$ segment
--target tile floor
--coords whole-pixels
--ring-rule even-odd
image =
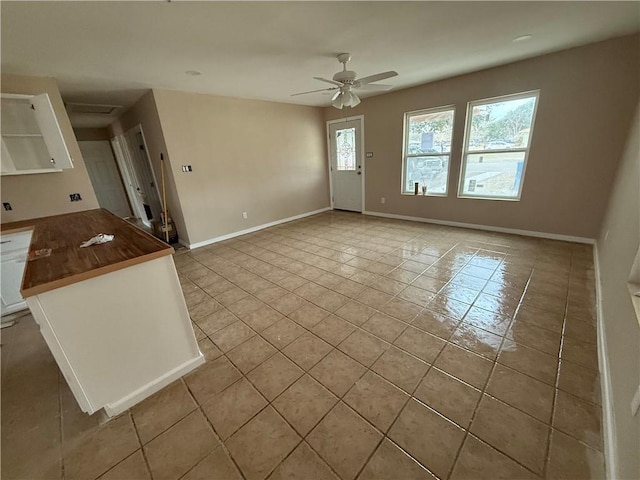
[[[604,478],[592,251],[589,246],[392,220],[341,212],[329,212],[174,256],[197,338],[208,363],[113,420],[81,413],[30,317],[2,332],[2,479],[8,479],[304,479],[455,479]]]

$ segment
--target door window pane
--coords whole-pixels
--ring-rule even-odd
[[[341,129],[336,131],[336,169],[339,171],[356,171],[356,155],[355,132],[355,128],[348,128],[346,129]]]

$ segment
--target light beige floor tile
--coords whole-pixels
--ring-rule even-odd
[[[181,480],[242,480],[242,476],[225,451],[222,447],[218,447],[189,471]]]
[[[248,340],[227,353],[227,357],[245,374],[252,370],[277,352],[277,349],[270,344],[260,336],[254,336]]]
[[[466,287],[457,283],[450,283],[439,291],[438,293],[446,296],[452,299],[471,305],[481,292],[479,290]]]
[[[209,298],[199,303],[189,310],[190,317],[195,321],[197,321],[223,308],[221,304],[213,298]]]
[[[600,405],[601,401],[600,378],[598,373],[583,368],[581,365],[566,361],[562,361],[559,368],[558,388],[574,395],[586,401]]]
[[[325,480],[338,480],[338,477],[333,473],[329,467],[307,444],[303,442],[296,449],[296,450],[280,464],[269,478],[269,480],[287,480],[302,479]]]
[[[209,362],[218,358],[223,354],[208,337],[206,337],[198,340],[198,346],[201,352],[205,356],[205,361]]]
[[[393,298],[393,296],[375,289],[371,288],[365,288],[356,298],[357,301],[375,309],[380,309],[389,301]]]
[[[223,390],[241,377],[240,373],[224,356],[219,358],[200,367],[192,373],[184,377],[185,382],[199,404],[203,404],[212,397]]]
[[[151,480],[151,476],[141,450],[137,450],[136,452],[125,459],[97,479],[99,480]]]
[[[309,282],[295,289],[294,292],[297,295],[305,299],[310,301],[315,298],[322,294],[330,291],[329,289],[313,282]]]
[[[445,316],[458,320],[462,320],[471,306],[469,304],[455,300],[440,294],[437,294],[434,298],[426,307],[428,309]]]
[[[306,330],[288,318],[282,318],[282,319],[261,332],[262,336],[278,349],[282,349],[306,332]]]
[[[328,291],[323,293],[312,300],[312,303],[328,311],[333,312],[337,310],[347,302],[349,298],[334,291]]]
[[[547,476],[548,479],[569,479],[573,480],[592,479],[604,480],[606,478],[604,457],[602,453],[557,430],[552,429]]]
[[[217,447],[219,443],[207,421],[200,411],[196,410],[146,445],[144,451],[152,474],[154,479],[175,479],[179,478]]]
[[[221,329],[212,334],[209,338],[215,343],[218,348],[225,353],[257,334],[242,321],[238,321]]]
[[[550,355],[517,343],[505,341],[501,351],[498,357],[498,362],[520,372],[533,377],[541,381],[550,385],[554,385],[556,377],[558,364],[558,357]]]
[[[470,434],[466,439],[450,478],[454,480],[534,480],[540,478],[511,459]]]
[[[600,406],[584,401],[559,389],[557,393],[553,422],[553,427],[580,440],[595,449],[602,451],[603,443],[601,421],[602,415]]]
[[[395,345],[429,363],[433,362],[445,345],[445,341],[436,336],[432,335],[409,325],[394,342]]]
[[[242,320],[250,327],[256,331],[261,332],[278,321],[283,318],[283,315],[267,305],[264,305],[249,313],[242,316]]]
[[[478,403],[481,395],[480,391],[433,367],[427,374],[415,392],[414,396],[440,413],[465,428],[468,428],[473,414]]]
[[[210,335],[227,326],[238,321],[238,318],[228,310],[226,308],[222,308],[211,314],[196,320],[196,322],[206,335]]]
[[[417,305],[414,303],[395,297],[385,304],[380,310],[388,315],[389,315],[406,323],[411,323],[416,316],[423,310],[424,305]]]
[[[403,322],[383,313],[379,312],[372,316],[369,320],[362,325],[362,328],[382,339],[388,342],[393,342],[407,327],[406,323]]]
[[[143,445],[164,431],[196,408],[197,406],[183,382],[178,380],[135,406],[131,410],[132,416],[137,432]]]
[[[376,313],[374,309],[358,302],[354,301],[349,301],[341,307],[335,312],[336,315],[356,325],[360,326]]]
[[[309,371],[312,376],[339,397],[342,397],[349,389],[362,375],[366,371],[365,367],[338,350],[333,350]]]
[[[344,404],[339,402],[309,435],[306,440],[317,453],[345,480],[350,480],[354,479],[382,438],[381,434],[372,427],[363,419]]]
[[[533,378],[510,369],[501,365],[497,365],[487,385],[486,392],[511,405],[531,415],[544,423],[550,423],[554,396],[554,388]]]
[[[598,372],[598,364],[597,345],[590,343],[585,343],[566,336],[563,342],[561,356],[562,360],[566,360],[581,365],[586,368]]]
[[[464,439],[464,431],[435,412],[411,399],[389,431],[388,436],[395,442],[423,465],[440,477],[446,478],[452,467],[458,450]]]
[[[450,342],[460,346],[468,350],[488,358],[493,361],[497,356],[502,344],[502,337],[482,329],[469,324],[463,321],[458,327],[449,340]]]
[[[67,452],[64,459],[65,471],[65,478],[78,479],[95,478],[120,462],[140,448],[135,430],[129,414],[125,413],[100,427],[75,445],[73,449]]]
[[[416,304],[422,307],[426,306],[433,298],[435,295],[435,293],[419,288],[415,286],[408,286],[399,293],[398,297],[409,302]]]
[[[308,329],[310,329],[328,316],[329,316],[329,312],[318,307],[310,303],[308,303],[288,315],[288,317],[300,325]]]
[[[297,365],[283,355],[279,353],[271,357],[249,373],[247,377],[256,387],[269,401],[273,400],[304,373]]]
[[[276,412],[272,407],[267,407],[237,432],[226,442],[226,446],[247,480],[262,480],[294,449],[301,439],[294,431]]]
[[[555,332],[551,330],[545,329],[523,321],[514,321],[508,333],[508,338],[516,342],[552,355],[558,356],[560,345],[561,336],[559,332]]]
[[[383,432],[387,431],[400,411],[404,406],[408,400],[409,396],[393,385],[377,375],[369,371],[358,380],[344,397],[344,401],[366,419]]]
[[[411,325],[422,330],[437,336],[446,340],[450,338],[460,321],[445,316],[436,312],[426,309],[417,315],[417,316],[411,323]]]
[[[377,359],[390,345],[368,333],[361,330],[356,330],[348,337],[344,341],[338,345],[338,349],[369,368]]]
[[[421,465],[386,438],[385,438],[358,477],[358,480],[388,480],[392,479],[403,480],[435,480],[435,477],[425,469]]]
[[[282,352],[304,370],[308,371],[333,349],[333,347],[320,338],[309,332],[307,332],[283,349]]]
[[[311,331],[333,346],[336,346],[340,343],[355,330],[352,324],[334,315],[331,315],[322,321],[314,326]]]
[[[469,310],[463,319],[464,323],[480,328],[499,336],[504,336],[509,328],[511,321],[511,317],[501,315],[473,306]]]
[[[272,307],[284,315],[288,315],[305,305],[307,302],[302,298],[292,293],[289,293],[269,303]]]
[[[222,440],[226,439],[230,436],[263,408],[267,405],[267,402],[253,386],[244,378],[238,381],[221,392],[202,405],[202,409],[205,414],[211,423],[215,431]]]
[[[402,389],[412,393],[429,368],[428,364],[396,348],[391,347],[375,362],[371,369],[372,370]]]
[[[272,404],[278,411],[295,429],[303,438],[337,402],[338,398],[336,397],[319,383],[308,375],[304,375],[280,395]]]
[[[508,455],[539,475],[543,474],[549,427],[520,411],[484,394],[470,429],[472,433],[502,452]]]

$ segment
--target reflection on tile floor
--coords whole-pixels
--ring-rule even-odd
[[[82,414],[32,320],[27,317],[16,326],[2,330],[2,479],[285,479],[321,479],[604,478],[599,381],[597,366],[593,262],[590,246],[377,218],[342,212],[329,212],[174,256],[201,350],[208,363],[106,424],[101,415]]]

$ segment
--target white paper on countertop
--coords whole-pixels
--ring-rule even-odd
[[[101,233],[84,242],[79,246],[82,248],[87,247],[96,244],[102,244],[107,243],[111,241],[115,238],[115,235],[109,234],[105,234]]]

